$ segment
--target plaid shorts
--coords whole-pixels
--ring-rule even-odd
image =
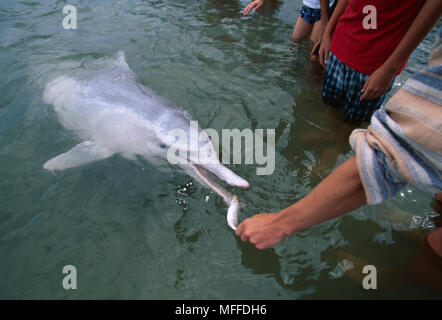
[[[303,5],[300,12],[300,16],[307,22],[310,24],[313,24],[321,19],[321,9],[314,9],[309,7],[305,5]]]
[[[370,121],[371,116],[376,110],[380,108],[392,86],[387,91],[385,94],[376,99],[360,101],[361,91],[369,75],[357,71],[342,62],[330,51],[327,62],[324,81],[322,89],[322,98],[324,103],[330,106],[343,108],[343,119],[345,122],[358,123],[366,121]]]

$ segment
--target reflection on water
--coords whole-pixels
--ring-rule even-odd
[[[49,158],[66,150],[78,142],[74,134],[61,127],[53,110],[42,102],[42,88],[49,79],[80,67],[87,68],[90,61],[111,56],[124,49],[128,63],[140,81],[187,110],[203,126],[220,131],[225,128],[276,129],[276,170],[271,176],[256,176],[255,165],[229,165],[232,170],[249,180],[252,187],[248,190],[234,190],[246,205],[239,215],[241,220],[261,212],[275,212],[303,197],[339,164],[352,155],[347,138],[353,127],[341,122],[339,111],[323,105],[320,97],[322,68],[310,62],[308,41],[292,47],[289,41],[302,1],[270,1],[256,13],[243,18],[242,11],[248,1],[183,1],[169,0],[147,1],[70,1],[78,10],[78,30],[65,31],[61,27],[63,3],[59,1],[21,2],[5,0],[0,2],[0,147],[0,298],[7,298],[258,299],[337,298],[441,298],[440,293],[417,281],[407,271],[419,258],[424,231],[420,228],[407,228],[407,223],[432,216],[431,197],[409,187],[381,206],[362,208],[344,217],[313,227],[285,240],[273,249],[260,251],[240,241],[226,225],[224,203],[220,198],[171,166],[158,166],[141,161],[131,162],[117,155],[107,160],[52,175],[41,168]],[[406,70],[396,80],[395,91],[409,75],[425,64],[435,37],[434,29],[411,58]],[[362,289],[362,267],[367,264],[378,266],[379,290],[371,292]],[[72,293],[61,288],[62,268],[70,263],[78,269],[78,289]],[[344,260],[351,262],[354,268],[334,278],[329,275]],[[418,267],[413,274],[423,274]]]

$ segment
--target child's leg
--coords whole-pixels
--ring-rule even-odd
[[[320,19],[321,12],[320,9],[314,9],[303,5],[299,16],[296,23],[292,36],[292,42],[299,42],[308,37],[313,28],[314,23]]]
[[[442,288],[442,233],[441,216],[434,218],[434,222],[437,229],[425,235],[417,255],[412,260],[408,268],[409,275],[419,283],[441,290]],[[440,202],[436,207],[432,206],[439,214],[442,214],[440,210]],[[435,195],[437,200],[442,200],[442,192]]]
[[[437,229],[429,233],[427,237],[427,241],[429,245],[433,250],[439,257],[440,266],[442,267],[442,214],[441,210],[442,206],[441,207],[442,201],[442,193],[437,193],[436,195],[435,193],[435,198],[439,203],[439,205],[435,207],[435,211],[440,215],[434,218],[435,227],[436,225]],[[442,270],[441,268],[441,272],[442,274]],[[441,285],[442,287],[442,282]]]
[[[295,25],[292,36],[292,41],[295,42],[300,42],[306,38],[307,38],[310,33],[312,30],[313,26],[309,23],[304,20],[301,16],[299,16]]]

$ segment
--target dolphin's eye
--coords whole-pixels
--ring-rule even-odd
[[[161,144],[158,146],[162,149],[166,149],[166,145],[165,144]]]

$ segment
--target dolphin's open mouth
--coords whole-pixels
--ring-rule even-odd
[[[227,223],[234,231],[239,223],[238,219],[239,211],[241,206],[237,196],[230,193],[212,179],[213,175],[209,172],[204,167],[200,165],[192,164],[190,168],[193,168],[194,172],[193,176],[203,184],[207,185],[210,188],[223,198],[224,202],[229,206],[227,214]]]

